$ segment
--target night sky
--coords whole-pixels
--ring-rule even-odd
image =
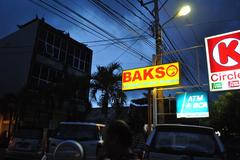
[[[17,25],[26,23],[37,16],[40,18],[44,17],[46,22],[55,27],[66,32],[69,32],[71,37],[76,40],[85,44],[93,50],[93,57],[92,72],[96,71],[96,65],[106,65],[112,62],[119,62],[123,67],[123,69],[128,69],[149,66],[152,56],[155,52],[155,42],[148,24],[154,21],[150,14],[141,6],[137,0],[102,0],[102,2],[118,14],[118,18],[113,19],[114,15],[109,16],[91,0],[60,0],[56,1],[48,0],[43,0],[43,2],[36,0],[0,0],[0,39],[17,30]],[[238,30],[240,25],[239,12],[240,4],[240,0],[169,0],[159,12],[161,25],[174,15],[180,6],[184,4],[189,4],[192,8],[192,12],[185,17],[177,17],[163,27],[171,43],[167,39],[164,35],[166,51],[170,51],[197,46],[203,46],[196,49],[183,51],[171,57],[165,56],[164,62],[174,61],[174,57],[181,56],[183,63],[182,85],[192,85],[197,83],[204,84],[208,84],[206,61],[204,43],[204,38],[210,36],[231,31]],[[120,48],[108,41],[99,43],[99,42],[92,43],[106,38],[101,36],[102,30],[95,28],[87,22],[82,19],[78,15],[82,16],[102,29],[112,35],[112,38],[123,38],[136,37],[125,40],[128,47]],[[73,20],[74,19],[88,26],[88,31],[91,27],[96,31],[94,35],[84,30],[80,28],[81,24]],[[128,92],[129,99],[141,97],[142,91]],[[64,15],[58,12],[62,17],[58,16],[53,8],[59,9]],[[163,4],[166,0],[159,0],[159,4]],[[201,90],[208,91],[208,85]],[[148,5],[149,10],[153,9],[153,5]],[[125,21],[129,26],[124,25]],[[192,90],[199,90],[198,87]],[[135,49],[135,53],[130,51]],[[124,21],[119,22],[120,18]],[[71,21],[78,25],[69,22]]]

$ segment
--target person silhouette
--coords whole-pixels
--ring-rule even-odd
[[[104,142],[103,147],[104,151],[104,155],[100,158],[98,159],[104,160],[108,159],[113,160],[136,160],[138,159],[136,155],[137,154],[134,154],[131,148],[133,139],[131,131],[127,123],[122,120],[116,120],[112,122],[107,126],[104,136]]]

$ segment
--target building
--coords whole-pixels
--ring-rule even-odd
[[[73,75],[77,77],[85,77],[90,76],[91,72],[92,58],[92,50],[83,44],[71,38],[69,34],[55,28],[45,22],[44,19],[35,18],[31,21],[22,25],[18,25],[19,30],[1,39],[0,40],[0,76],[1,74],[0,83],[0,97],[10,93],[13,94],[17,94],[25,88],[34,92],[36,92],[40,89],[45,87],[49,84],[56,84],[67,75]],[[37,117],[36,121],[42,118],[41,114],[48,114],[38,110],[30,111],[31,109],[25,111],[29,116],[22,116],[29,119],[29,123],[33,117]],[[88,99],[89,88],[88,90],[78,92],[84,92],[84,99]],[[39,115],[37,116],[32,112],[38,112]],[[82,101],[78,99],[79,105]],[[31,107],[33,108],[40,108],[39,107]],[[82,108],[82,105],[78,106]]]

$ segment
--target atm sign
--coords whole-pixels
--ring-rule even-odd
[[[179,84],[179,64],[180,63],[177,62],[173,63],[142,68],[140,68],[131,70],[127,70],[123,71],[122,76],[122,90],[129,90],[140,89],[158,87],[177,85]]]

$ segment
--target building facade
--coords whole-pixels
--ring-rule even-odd
[[[30,90],[33,92],[37,92],[50,84],[56,85],[67,76],[84,77],[88,77],[91,75],[92,55],[92,50],[85,45],[71,38],[69,34],[55,28],[45,22],[44,19],[35,18],[31,21],[22,25],[18,25],[19,30],[1,39],[0,40],[0,73],[1,77],[0,82],[0,98],[7,94],[19,94],[24,89]],[[32,116],[22,116],[29,118],[29,121],[34,121],[30,117],[36,117],[34,112],[40,112],[37,114],[41,114],[48,110],[45,103],[45,107],[32,107],[35,108],[44,108],[42,113],[41,109],[32,111],[29,109],[24,113]],[[81,94],[85,96],[84,100],[88,99],[89,88],[85,90],[79,91],[75,94]],[[81,99],[77,97],[73,97],[78,103],[79,110],[84,106],[79,104],[83,104]],[[41,118],[41,115],[36,116]]]

